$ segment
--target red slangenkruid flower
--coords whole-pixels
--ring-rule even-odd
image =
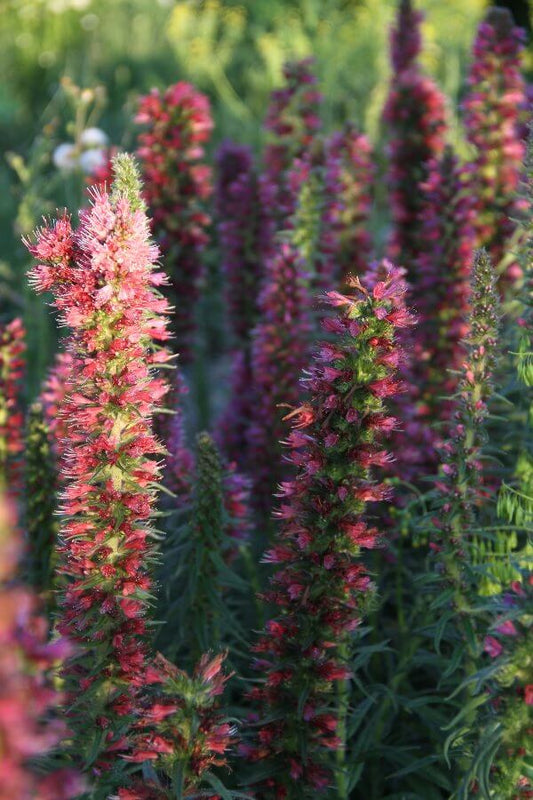
[[[15,497],[21,491],[22,471],[22,454],[24,447],[23,439],[24,419],[20,403],[21,385],[24,373],[25,331],[21,318],[16,318],[9,323],[0,327],[0,485],[9,492],[10,497]]]
[[[280,502],[276,514],[281,524],[273,547],[264,558],[277,566],[265,599],[276,607],[278,615],[270,619],[254,649],[258,656],[256,664],[265,680],[249,694],[259,718],[253,741],[242,746],[242,754],[249,760],[271,768],[272,777],[259,779],[254,789],[258,798],[302,797],[302,788],[318,793],[332,784],[335,760],[331,752],[341,747],[335,709],[335,685],[350,675],[343,651],[364,613],[366,599],[372,591],[372,582],[360,558],[361,549],[379,546],[379,533],[362,519],[368,502],[384,498],[384,486],[372,480],[372,464],[381,464],[389,458],[380,441],[388,426],[379,424],[388,419],[383,392],[375,390],[378,383],[402,391],[395,378],[396,368],[385,358],[399,348],[398,329],[413,324],[413,317],[404,309],[405,284],[401,271],[386,263],[384,278],[369,290],[353,279],[354,297],[329,292],[328,303],[340,309],[335,321],[333,342],[321,345],[303,382],[310,399],[287,414],[294,428],[288,438],[289,458],[298,470],[295,478],[280,485]]]
[[[153,373],[152,363],[167,359],[165,350],[155,350],[155,342],[166,342],[168,304],[155,290],[165,278],[153,268],[159,251],[149,240],[149,227],[139,192],[140,186],[131,157],[122,154],[115,161],[116,176],[112,195],[95,191],[91,208],[80,212],[80,225],[74,232],[66,215],[39,231],[29,250],[39,262],[30,273],[37,291],[51,290],[62,321],[71,329],[68,348],[77,362],[64,403],[65,441],[63,465],[66,481],[63,493],[60,564],[66,583],[60,602],[59,630],[77,644],[77,653],[64,667],[67,696],[77,701],[69,712],[74,757],[106,787],[112,788],[119,777],[106,772],[123,743],[146,669],[146,616],[151,579],[150,517],[155,497],[161,449],[151,430],[151,417],[167,388]]]
[[[309,317],[309,303],[303,266],[295,247],[287,242],[281,242],[275,256],[268,262],[265,282],[259,301],[261,313],[260,321],[253,333],[252,352],[252,375],[254,391],[253,420],[248,433],[250,450],[249,467],[253,483],[252,500],[258,511],[267,515],[271,507],[272,494],[285,471],[280,463],[280,441],[283,437],[286,429],[282,421],[284,411],[279,405],[283,403],[296,404],[299,396],[298,378],[307,361],[311,328]]]
[[[204,153],[203,146],[208,140],[213,126],[208,99],[187,82],[177,82],[162,94],[156,89],[140,99],[136,122],[145,127],[139,135],[138,155],[141,161],[145,186],[145,196],[153,222],[152,229],[160,248],[165,267],[170,277],[173,302],[176,308],[173,318],[174,331],[177,339],[177,347],[182,364],[190,359],[194,327],[194,312],[203,278],[202,252],[207,242],[207,230],[210,220],[203,205],[212,192],[210,168],[203,161]]]

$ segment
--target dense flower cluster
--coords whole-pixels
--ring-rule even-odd
[[[24,448],[23,441],[23,415],[20,403],[21,383],[24,371],[25,333],[21,318],[17,318],[0,329],[0,484],[4,490],[8,487],[10,495],[15,496],[20,489],[21,475],[21,454]]]
[[[148,223],[139,196],[139,182],[129,156],[117,157],[113,194],[95,193],[91,208],[81,213],[80,227],[74,232],[66,215],[38,232],[36,243],[26,245],[39,263],[32,269],[31,280],[38,292],[50,290],[62,320],[71,330],[69,347],[75,354],[77,368],[63,408],[68,442],[64,465],[69,479],[63,492],[61,570],[69,580],[60,602],[61,616],[58,628],[78,645],[77,655],[64,667],[67,692],[77,700],[70,714],[74,755],[98,777],[109,765],[110,754],[122,748],[128,717],[133,711],[135,697],[143,683],[146,654],[145,638],[147,601],[151,580],[147,570],[150,557],[150,518],[159,468],[154,458],[162,452],[150,429],[151,414],[167,388],[161,380],[154,378],[149,364],[169,358],[164,350],[153,351],[154,342],[168,339],[166,324],[167,302],[153,289],[165,281],[163,273],[152,271],[158,250],[149,241]]]
[[[180,82],[168,88],[163,95],[156,89],[140,99],[136,122],[146,127],[139,137],[138,155],[142,163],[146,199],[153,222],[153,233],[159,245],[171,283],[172,299],[176,306],[173,323],[178,349],[182,363],[191,357],[191,339],[194,328],[194,314],[203,275],[201,253],[207,241],[206,230],[210,220],[204,209],[204,203],[212,191],[210,168],[203,163],[203,145],[208,139],[213,126],[208,99],[188,83]]]
[[[29,590],[14,582],[22,553],[22,541],[16,531],[13,508],[2,498],[0,502],[0,660],[0,800],[73,800],[85,789],[79,775],[70,769],[56,770],[47,775],[30,762],[56,747],[67,731],[60,722],[51,718],[51,713],[62,699],[53,688],[48,674],[56,662],[71,653],[69,645],[62,639],[47,644],[48,624],[44,617],[39,616],[36,598]]]
[[[219,236],[221,247],[226,301],[231,329],[237,343],[246,343],[257,319],[257,299],[263,272],[265,249],[269,245],[268,222],[259,202],[257,178],[253,165],[251,149],[226,141],[217,153],[217,173],[216,198]]]
[[[281,452],[280,441],[286,432],[282,420],[284,413],[279,404],[296,405],[299,396],[298,377],[307,363],[311,327],[309,316],[309,301],[306,288],[306,276],[302,261],[293,245],[283,240],[279,245],[277,252],[267,265],[265,284],[259,299],[261,314],[260,321],[253,333],[252,356],[252,368],[254,397],[253,420],[248,433],[253,486],[253,502],[258,511],[267,514],[270,508],[272,495],[285,472],[280,461]]]
[[[391,44],[393,71],[389,94],[383,114],[388,131],[389,174],[388,178],[393,225],[392,235],[389,245],[390,255],[406,268],[409,281],[415,286],[418,277],[417,260],[422,250],[420,238],[423,219],[420,185],[428,178],[428,162],[442,154],[444,148],[445,120],[445,110],[444,97],[431,80],[422,74],[417,58],[421,47],[420,32],[421,14],[413,10],[410,0],[402,0],[396,25],[391,32]]]
[[[371,239],[368,227],[372,198],[372,186],[375,175],[371,146],[366,136],[349,125],[344,130],[332,134],[327,143],[329,158],[337,159],[339,163],[340,202],[333,210],[331,222],[337,227],[336,235],[339,239],[337,258],[341,275],[341,283],[344,285],[350,275],[362,275],[366,268],[371,250]]]
[[[525,100],[525,84],[520,68],[520,56],[524,41],[524,31],[514,26],[510,12],[503,8],[491,8],[479,28],[473,51],[473,59],[468,78],[468,92],[463,102],[464,120],[468,140],[477,150],[470,167],[469,190],[476,199],[475,225],[478,245],[487,248],[497,268],[504,254],[505,245],[515,229],[516,221],[523,207],[516,193],[526,148],[519,127],[521,111]],[[520,276],[520,268],[516,261],[506,266],[505,281],[512,283]]]
[[[226,754],[235,740],[235,729],[220,713],[218,700],[228,679],[222,672],[224,656],[203,656],[196,666],[192,678],[177,668],[158,653],[147,673],[147,683],[153,687],[150,696],[146,697],[144,708],[140,709],[139,731],[132,736],[132,753],[128,760],[139,763],[150,762],[160,775],[158,782],[140,781],[118,791],[118,800],[171,800],[176,797],[197,797],[206,773],[213,767],[227,766]],[[213,798],[217,796],[202,792],[200,796]]]
[[[243,746],[244,754],[255,763],[267,760],[272,776],[261,782],[257,797],[285,798],[311,796],[328,787],[333,781],[331,751],[344,747],[337,730],[338,719],[333,708],[336,684],[350,674],[342,650],[364,613],[365,602],[372,590],[370,576],[360,560],[361,550],[378,546],[379,532],[363,520],[367,503],[384,500],[390,495],[386,485],[373,481],[371,468],[386,465],[391,458],[379,441],[396,426],[397,421],[386,413],[386,400],[403,389],[395,374],[402,358],[396,332],[414,322],[404,305],[406,286],[400,271],[387,264],[387,275],[369,291],[354,278],[355,297],[328,292],[328,303],[343,310],[339,315],[325,320],[325,327],[334,337],[332,342],[321,344],[309,374],[303,381],[310,399],[289,413],[294,428],[287,438],[289,459],[298,470],[296,477],[280,486],[281,502],[276,514],[282,525],[274,545],[264,556],[264,560],[277,566],[266,599],[279,609],[278,615],[270,619],[256,647],[256,668],[266,675],[263,684],[250,692],[257,712],[257,733],[252,744]]]

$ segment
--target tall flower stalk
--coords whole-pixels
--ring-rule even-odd
[[[423,74],[418,60],[422,44],[420,30],[422,15],[412,7],[411,0],[401,0],[396,23],[391,32],[391,46],[392,78],[383,116],[388,135],[389,166],[387,180],[390,187],[390,198],[393,226],[389,247],[390,256],[407,269],[408,280],[415,288],[418,279],[417,260],[422,252],[421,231],[423,220],[420,186],[429,176],[429,162],[442,154],[446,127],[444,98],[432,81]]]
[[[448,423],[455,407],[453,397],[457,388],[464,355],[462,340],[468,335],[468,319],[473,249],[473,223],[474,203],[462,180],[463,171],[451,149],[447,147],[442,157],[429,163],[429,177],[419,186],[424,214],[419,233],[422,249],[416,261],[417,277],[411,288],[411,297],[419,316],[419,324],[410,339],[411,358],[404,371],[409,389],[400,399],[398,410],[406,436],[400,433],[396,436],[397,475],[419,483],[421,477],[436,470],[439,459],[439,445],[446,436]]]
[[[203,162],[203,146],[208,140],[213,126],[208,99],[188,83],[180,82],[168,88],[162,95],[157,89],[140,99],[136,122],[145,127],[139,135],[138,155],[141,161],[145,188],[145,196],[153,222],[153,233],[159,245],[165,268],[170,277],[171,299],[176,308],[172,321],[182,364],[191,359],[195,324],[195,309],[204,275],[202,252],[208,240],[207,229],[211,221],[203,205],[212,193],[210,168]]]
[[[11,322],[0,328],[0,485],[5,492],[7,488],[12,498],[20,492],[22,476],[22,453],[24,449],[23,436],[23,414],[21,406],[21,384],[24,372],[25,332],[21,318],[16,318]]]
[[[483,447],[486,441],[485,425],[488,415],[487,403],[492,391],[492,374],[495,367],[499,317],[499,302],[495,286],[495,273],[487,251],[476,251],[472,275],[471,311],[466,345],[467,351],[462,367],[462,375],[458,388],[457,408],[443,456],[442,477],[437,488],[442,494],[442,512],[435,521],[441,533],[438,539],[439,557],[445,582],[453,591],[452,600],[460,625],[466,624],[470,603],[467,572],[472,562],[471,539],[476,510],[483,496]]]
[[[286,430],[282,420],[284,412],[280,404],[287,403],[292,405],[298,402],[298,378],[307,361],[311,329],[306,275],[303,263],[293,245],[283,240],[267,266],[265,282],[259,301],[261,313],[260,321],[253,333],[252,356],[252,369],[254,396],[253,420],[248,433],[250,445],[250,466],[253,483],[253,501],[257,511],[267,516],[271,508],[272,495],[284,474],[283,466],[280,462],[281,450],[280,442]]]
[[[277,566],[265,599],[276,608],[255,648],[257,655],[255,666],[264,679],[249,693],[258,719],[254,740],[243,747],[244,756],[260,765],[261,778],[257,778],[256,796],[262,798],[312,798],[336,782],[338,797],[348,798],[347,766],[344,759],[346,696],[344,684],[350,673],[350,642],[373,592],[371,579],[362,561],[362,551],[379,545],[379,532],[364,521],[367,504],[389,498],[389,489],[373,479],[372,469],[387,464],[391,458],[381,443],[383,435],[395,428],[397,421],[387,413],[386,400],[403,389],[395,374],[402,357],[397,332],[414,322],[404,305],[406,286],[400,271],[384,263],[385,277],[368,290],[355,278],[352,297],[329,291],[328,304],[341,309],[339,315],[325,320],[325,329],[332,334],[332,341],[321,345],[303,382],[310,398],[289,413],[293,428],[287,439],[289,459],[298,470],[295,478],[282,484],[277,515],[281,525],[273,547],[264,555],[264,561]]]
[[[151,243],[135,165],[128,155],[115,158],[115,178],[112,194],[95,192],[91,208],[81,213],[80,227],[74,231],[67,215],[37,232],[36,242],[26,244],[39,263],[31,270],[31,281],[38,292],[51,291],[62,322],[70,328],[69,348],[75,355],[77,367],[65,405],[67,446],[64,464],[68,479],[62,495],[60,569],[67,583],[60,599],[59,629],[76,643],[76,654],[65,664],[64,675],[72,733],[71,754],[96,780],[95,798],[106,797],[117,783],[121,771],[116,758],[125,745],[124,736],[131,722],[136,699],[143,684],[147,653],[146,633],[151,584],[150,567],[152,556],[150,517],[155,499],[161,449],[151,430],[151,415],[167,388],[153,373],[152,364],[169,358],[164,350],[154,350],[156,342],[166,341],[168,304],[154,289],[166,281],[163,273],[154,270],[158,249]]]
[[[483,524],[490,502],[484,487],[486,424],[489,413],[487,403],[492,392],[492,374],[495,367],[499,317],[499,302],[494,268],[486,251],[480,250],[475,255],[472,276],[471,310],[468,335],[465,340],[466,351],[457,392],[456,410],[447,439],[442,449],[442,474],[436,483],[437,496],[433,506],[433,528],[437,532],[431,543],[437,561],[436,592],[432,607],[439,617],[435,624],[435,643],[444,639],[449,649],[449,664],[446,670],[439,669],[438,684],[447,687],[450,714],[454,716],[447,729],[453,728],[444,747],[448,758],[452,760],[456,785],[471,788],[469,780],[471,743],[478,726],[478,708],[483,699],[475,696],[474,679],[480,664],[482,649],[482,628],[485,615],[478,607],[477,591],[479,578],[476,568],[476,530]],[[458,795],[466,799],[470,794]]]
[[[517,192],[525,151],[521,128],[521,110],[526,103],[525,81],[521,73],[520,58],[524,43],[524,30],[514,27],[511,13],[506,8],[491,8],[479,28],[473,49],[473,59],[467,79],[468,90],[462,105],[467,140],[475,147],[475,154],[469,166],[469,188],[476,199],[475,226],[478,246],[484,246],[489,252],[495,266],[499,267],[523,206]],[[505,265],[504,281],[506,285],[515,282],[522,272],[515,258]]]
[[[332,211],[332,219],[337,229],[336,234],[339,239],[337,258],[341,273],[340,282],[343,286],[351,275],[361,276],[365,272],[371,252],[371,241],[369,226],[372,198],[372,186],[375,175],[375,168],[372,161],[372,149],[367,137],[351,125],[347,125],[344,130],[332,134],[327,143],[329,158],[337,159],[339,163],[339,174],[338,179],[341,200]]]
[[[222,267],[224,278],[224,289],[231,331],[236,344],[246,345],[258,315],[257,300],[263,272],[264,248],[264,241],[265,213],[259,204],[257,179],[250,149],[241,145],[225,142],[217,152],[217,170],[216,199],[219,236],[222,254]]]

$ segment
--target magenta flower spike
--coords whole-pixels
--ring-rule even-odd
[[[208,139],[213,126],[208,99],[188,83],[180,82],[168,88],[162,95],[157,89],[140,99],[136,122],[145,127],[139,135],[138,154],[142,164],[145,197],[153,222],[152,230],[160,248],[165,268],[170,275],[171,297],[176,309],[172,321],[181,363],[189,361],[192,354],[193,334],[195,326],[194,313],[204,275],[202,252],[208,240],[207,231],[210,221],[203,205],[212,193],[211,170],[204,162],[203,146]]]
[[[451,148],[447,147],[442,157],[429,163],[429,177],[420,187],[424,212],[420,233],[422,249],[417,260],[417,279],[411,289],[411,298],[420,319],[415,331],[408,332],[406,343],[412,356],[402,370],[408,389],[399,400],[396,413],[402,418],[403,430],[394,435],[395,472],[403,478],[417,483],[423,476],[435,471],[439,460],[438,447],[447,433],[447,425],[454,411],[453,396],[457,389],[464,353],[462,342],[469,330],[468,317],[474,235],[473,225],[474,201],[462,180],[462,170]]]
[[[176,496],[173,505],[179,507],[189,501],[192,487],[192,479],[194,471],[194,456],[186,441],[185,430],[185,416],[183,407],[182,398],[188,394],[188,389],[180,369],[176,368],[173,383],[170,393],[171,397],[171,409],[172,413],[166,424],[168,431],[166,446],[168,452],[164,472],[164,479],[167,486]]]
[[[389,165],[387,181],[390,187],[390,199],[393,227],[389,245],[389,256],[406,268],[409,282],[415,287],[418,278],[416,263],[422,250],[420,235],[423,219],[420,186],[429,176],[429,162],[442,154],[446,127],[444,97],[432,81],[422,73],[417,57],[421,49],[420,26],[422,15],[413,9],[410,0],[401,0],[397,21],[391,32],[391,54],[393,70],[388,98],[383,113],[389,141],[388,147]]]
[[[224,289],[231,331],[236,342],[242,345],[248,342],[251,330],[257,321],[257,301],[263,273],[264,253],[262,249],[264,228],[267,223],[265,213],[259,202],[257,177],[253,164],[251,150],[247,147],[226,141],[217,152],[217,171],[216,200],[219,237],[222,254],[222,268],[224,279]]]
[[[167,302],[155,289],[166,281],[163,273],[153,270],[159,251],[150,241],[148,221],[139,195],[140,185],[131,157],[122,154],[115,159],[115,180],[112,195],[96,191],[90,208],[81,212],[79,228],[74,231],[66,214],[37,232],[36,242],[26,244],[39,263],[30,271],[31,281],[38,292],[51,291],[62,323],[70,329],[68,348],[77,361],[63,409],[66,426],[64,467],[66,482],[62,498],[60,569],[67,581],[60,602],[59,631],[72,639],[78,649],[63,669],[68,701],[76,700],[69,713],[74,758],[107,790],[118,780],[116,771],[110,778],[109,767],[124,745],[124,737],[146,672],[146,621],[151,583],[149,568],[151,560],[150,521],[160,469],[158,462],[163,450],[151,431],[151,418],[167,387],[153,372],[154,363],[167,361],[169,355],[155,344],[167,341]]]
[[[81,794],[85,787],[79,774],[71,769],[57,769],[47,775],[31,766],[31,760],[49,754],[68,733],[66,728],[53,714],[62,698],[53,688],[50,672],[60,660],[71,654],[71,648],[65,640],[58,639],[48,644],[48,621],[40,615],[36,594],[16,582],[18,566],[23,556],[22,540],[17,531],[14,507],[2,496],[0,502],[0,648],[0,800],[73,800]]]
[[[286,428],[282,420],[285,413],[279,404],[297,404],[299,395],[298,380],[301,372],[307,362],[311,331],[309,302],[303,265],[294,246],[286,241],[280,243],[276,254],[267,265],[266,279],[259,301],[261,314],[260,321],[253,332],[252,353],[252,375],[254,391],[254,405],[252,421],[249,431],[249,468],[253,483],[252,501],[259,512],[268,515],[271,508],[272,495],[285,472],[280,461],[281,451],[280,440],[285,436]]]
[[[527,102],[525,81],[520,69],[520,59],[526,32],[514,26],[510,12],[504,8],[491,8],[479,28],[473,48],[473,59],[467,79],[468,90],[462,104],[467,141],[475,148],[475,154],[469,166],[469,188],[476,198],[475,226],[477,238],[476,246],[483,246],[487,249],[496,268],[504,256],[508,242],[516,227],[516,220],[524,210],[524,200],[517,194],[525,153],[525,139],[523,135],[522,114]],[[503,287],[513,284],[521,275],[521,267],[514,261],[506,266]]]
[[[339,312],[323,322],[332,339],[319,348],[303,383],[309,399],[291,410],[292,430],[286,438],[290,460],[297,470],[296,477],[281,484],[276,515],[280,526],[273,546],[262,559],[276,567],[265,599],[277,609],[274,616],[269,620],[257,645],[255,666],[264,681],[250,692],[256,714],[254,741],[242,745],[242,755],[260,766],[261,778],[253,788],[256,798],[298,798],[327,790],[334,782],[335,751],[344,747],[336,704],[336,686],[350,676],[347,661],[350,637],[364,615],[365,605],[373,590],[371,578],[361,560],[361,550],[379,546],[379,532],[364,520],[367,503],[389,499],[389,488],[374,479],[373,468],[385,466],[391,458],[381,441],[398,423],[387,411],[388,399],[403,391],[396,369],[402,358],[397,332],[414,322],[403,301],[407,288],[400,271],[387,262],[383,265],[384,277],[368,290],[354,277],[352,297],[330,291],[326,301]]]

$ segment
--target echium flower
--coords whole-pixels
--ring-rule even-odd
[[[457,385],[456,373],[462,364],[464,352],[460,342],[468,334],[468,317],[473,253],[473,199],[461,180],[462,170],[451,148],[447,147],[439,161],[430,162],[428,179],[422,184],[424,215],[421,232],[423,247],[418,259],[419,276],[412,296],[419,318],[417,341],[420,351],[415,361],[425,361],[423,396],[434,409],[442,404],[442,396],[452,396]]]
[[[257,301],[263,270],[264,251],[262,247],[264,226],[268,224],[258,198],[257,178],[250,148],[230,142],[224,142],[217,152],[217,163],[216,202],[225,296],[232,335],[238,344],[243,345],[248,341],[250,333],[257,320]]]
[[[520,68],[520,55],[523,48],[525,34],[523,30],[514,26],[510,12],[504,8],[491,8],[479,28],[473,49],[473,60],[468,77],[468,92],[462,103],[467,140],[475,147],[475,154],[469,168],[469,187],[476,199],[475,225],[477,237],[477,246],[486,246],[497,269],[504,254],[506,246],[516,227],[516,221],[523,207],[517,192],[525,149],[519,126],[521,109],[525,100],[525,83]],[[522,274],[519,265],[515,260],[506,267],[504,278],[506,284],[513,283]]]
[[[23,413],[20,405],[21,383],[24,373],[25,331],[21,318],[16,318],[11,322],[0,327],[0,485],[3,490],[7,489],[12,497],[19,493],[21,486],[21,461],[23,449]]]
[[[418,482],[423,475],[435,471],[439,458],[438,446],[446,432],[446,424],[454,410],[453,396],[457,387],[459,374],[464,358],[462,341],[468,332],[468,307],[473,250],[473,201],[461,180],[461,168],[449,146],[441,158],[429,163],[429,177],[420,187],[424,213],[420,231],[421,251],[416,262],[417,278],[412,287],[411,297],[419,317],[419,324],[410,337],[411,358],[405,369],[405,378],[409,388],[400,400],[397,413],[401,417],[406,437],[400,432],[395,437],[395,451],[399,476]]]
[[[36,595],[16,582],[17,572],[22,556],[22,540],[17,531],[13,509],[2,495],[0,504],[0,631],[0,800],[73,800],[83,792],[84,787],[80,776],[72,769],[56,769],[47,775],[37,761],[54,750],[67,731],[60,721],[51,717],[61,701],[60,695],[54,691],[50,674],[55,664],[71,652],[69,645],[62,639],[47,644],[48,623],[39,613]]]
[[[188,388],[184,380],[181,370],[176,368],[173,383],[169,393],[171,400],[170,417],[166,424],[167,431],[166,446],[168,453],[165,466],[164,475],[165,484],[175,495],[172,505],[176,507],[181,507],[190,500],[194,467],[194,457],[186,442],[185,427],[185,416],[182,398],[188,394]]]
[[[146,620],[151,582],[150,520],[160,468],[156,460],[162,449],[151,432],[151,415],[167,387],[152,373],[152,363],[169,359],[165,350],[155,350],[155,343],[168,339],[165,317],[169,306],[154,288],[165,282],[165,275],[153,269],[159,252],[149,239],[149,225],[140,196],[140,185],[132,158],[123,154],[115,159],[115,179],[112,194],[95,192],[91,208],[80,213],[81,223],[75,232],[66,214],[37,233],[35,244],[26,244],[39,263],[31,270],[31,280],[38,292],[51,291],[62,321],[70,329],[69,350],[75,354],[76,368],[65,404],[67,442],[65,461],[67,480],[63,495],[60,559],[60,570],[68,581],[60,599],[59,631],[69,636],[77,646],[76,655],[67,662],[64,673],[72,732],[71,752],[84,769],[98,778],[97,798],[106,796],[119,779],[120,768],[108,773],[112,753],[120,752],[139,690],[143,683],[146,658]]]
[[[264,208],[270,208],[276,230],[284,227],[284,219],[292,212],[292,195],[287,192],[286,179],[287,173],[294,159],[301,158],[308,149],[321,126],[320,111],[322,96],[317,87],[317,79],[313,72],[314,58],[306,58],[299,61],[289,62],[284,66],[283,73],[286,82],[285,86],[272,92],[271,99],[264,126],[270,135],[270,140],[266,146],[264,159],[265,172],[261,179],[261,192],[263,205],[267,199],[271,202]]]
[[[468,610],[468,589],[466,577],[468,569],[472,528],[476,512],[483,495],[483,449],[486,439],[485,424],[489,413],[487,404],[492,391],[492,375],[495,365],[499,318],[499,303],[495,285],[495,272],[489,257],[485,250],[478,250],[474,258],[468,334],[465,340],[466,352],[461,369],[461,377],[457,390],[456,408],[447,440],[443,447],[442,477],[438,481],[437,488],[441,496],[441,510],[434,522],[440,532],[437,543],[445,581],[454,591],[453,603],[461,616]]]
[[[340,187],[340,200],[332,210],[332,220],[339,243],[336,257],[340,268],[342,286],[349,276],[353,274],[361,276],[366,270],[372,247],[369,229],[369,222],[372,200],[372,186],[375,175],[375,169],[372,159],[372,150],[368,138],[351,125],[347,125],[343,131],[336,132],[329,137],[327,144],[329,158],[338,159],[340,173],[338,180]]]
[[[151,763],[150,773],[157,776],[157,781],[140,779],[119,790],[117,800],[172,800],[177,797],[219,797],[205,791],[214,785],[208,780],[211,767],[227,767],[227,752],[235,741],[235,728],[221,713],[219,700],[229,676],[222,673],[224,655],[214,657],[204,654],[197,664],[191,677],[158,654],[150,666],[146,677],[148,688],[143,704],[139,709],[139,718],[131,738],[132,755],[127,758],[134,763]]]
[[[386,276],[369,291],[354,277],[354,297],[328,292],[328,303],[340,309],[339,315],[325,320],[324,327],[332,336],[332,342],[322,343],[303,383],[310,398],[289,413],[294,428],[287,438],[292,463],[298,470],[295,478],[280,485],[280,504],[276,514],[281,524],[273,547],[264,555],[264,561],[277,565],[266,600],[278,608],[254,649],[258,655],[254,666],[265,676],[262,684],[249,692],[257,715],[257,730],[252,742],[243,745],[243,755],[253,762],[260,762],[261,778],[249,779],[258,798],[313,798],[335,783],[336,750],[344,749],[341,721],[336,708],[336,687],[349,676],[350,639],[365,613],[365,606],[373,591],[371,579],[361,559],[362,550],[379,546],[379,532],[364,521],[367,503],[388,499],[389,489],[373,478],[373,468],[386,465],[391,458],[381,441],[398,423],[388,412],[386,399],[403,390],[396,371],[402,358],[397,332],[414,321],[404,305],[406,287],[401,271],[386,263]],[[337,775],[339,793],[347,778],[340,769]]]
[[[57,505],[57,482],[48,427],[44,419],[42,406],[35,402],[29,409],[25,442],[26,475],[25,490],[25,528],[28,540],[27,572],[29,581],[38,593],[45,596],[48,607],[52,605],[54,554],[58,529],[56,513]]]
[[[250,470],[250,445],[248,435],[249,428],[253,421],[255,412],[254,388],[250,348],[236,350],[231,357],[231,372],[228,382],[230,387],[228,399],[224,408],[217,421],[215,438],[221,450],[230,461],[235,463],[245,472]]]
[[[444,150],[445,122],[445,105],[443,96],[431,80],[422,73],[418,59],[421,43],[419,31],[422,15],[413,9],[410,0],[402,0],[396,25],[391,31],[391,46],[393,69],[389,93],[383,115],[389,138],[388,151],[389,158],[388,179],[393,226],[389,247],[390,256],[406,268],[409,281],[414,287],[418,277],[416,263],[421,251],[420,233],[423,219],[420,186],[429,176],[429,161],[440,156]]]
[[[203,145],[209,138],[213,126],[208,99],[187,82],[177,82],[162,94],[156,89],[140,99],[136,122],[144,126],[144,131],[140,133],[138,154],[142,164],[146,200],[153,220],[153,233],[159,245],[165,268],[170,277],[172,301],[175,305],[173,325],[182,364],[191,358],[192,337],[195,325],[194,315],[203,276],[202,252],[207,242],[207,230],[210,220],[203,205],[212,192],[210,168],[203,163],[204,152]]]
[[[284,413],[279,404],[296,405],[299,395],[298,378],[306,364],[310,343],[311,327],[306,275],[303,264],[294,245],[281,240],[275,254],[267,265],[265,282],[259,301],[261,315],[259,323],[253,333],[252,356],[252,376],[255,395],[254,400],[253,420],[248,433],[250,445],[249,467],[253,483],[252,500],[258,512],[268,515],[271,508],[272,494],[285,473],[281,460],[281,448],[280,441],[284,436],[286,428],[282,420]]]

